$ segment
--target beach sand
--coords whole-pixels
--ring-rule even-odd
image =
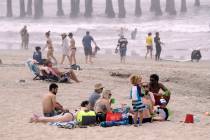
[[[48,92],[49,83],[42,81],[32,81],[33,77],[24,63],[27,59],[31,57],[32,51],[8,50],[1,50],[0,57],[3,63],[0,67],[0,102],[1,106],[0,111],[0,140],[40,140],[44,139],[59,140],[68,140],[72,139],[83,140],[95,139],[116,140],[138,139],[157,140],[155,139],[168,140],[184,140],[188,139],[191,140],[210,139],[210,116],[205,116],[204,113],[210,110],[210,65],[209,61],[203,61],[199,63],[183,62],[173,62],[165,61],[157,62],[137,57],[128,57],[125,65],[119,63],[119,56],[116,55],[112,56],[108,54],[98,55],[94,60],[94,65],[88,65],[84,64],[84,57],[82,53],[77,55],[78,62],[84,70],[80,71],[75,71],[77,75],[82,82],[69,84],[59,84],[57,99],[63,106],[72,110],[76,109],[80,104],[80,102],[87,99],[93,90],[94,84],[100,82],[108,89],[112,89],[113,97],[117,100],[113,107],[117,107],[124,103],[131,104],[131,101],[128,99],[130,86],[128,79],[126,78],[110,77],[109,72],[137,73],[142,75],[144,81],[148,81],[149,75],[155,73],[160,74],[160,81],[164,83],[172,92],[169,108],[174,114],[170,117],[170,121],[149,123],[137,128],[130,126],[123,126],[107,128],[95,127],[68,129],[59,128],[45,124],[35,124],[28,123],[30,117],[35,113],[41,115],[42,113],[41,100],[43,95]],[[200,120],[192,124],[186,124],[180,121],[184,120],[187,113],[194,114]],[[25,83],[17,82],[20,80],[25,80]],[[61,59],[59,55],[56,55],[59,61]]]

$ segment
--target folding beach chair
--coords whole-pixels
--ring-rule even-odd
[[[41,73],[38,67],[39,66],[32,61],[34,60],[27,60],[26,65],[28,67],[30,71],[34,76],[33,80],[45,80],[46,77],[41,75],[40,73]]]

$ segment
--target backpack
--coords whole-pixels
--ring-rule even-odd
[[[72,66],[71,64],[71,69],[76,70],[81,70],[81,67],[79,65],[75,64],[73,64]]]

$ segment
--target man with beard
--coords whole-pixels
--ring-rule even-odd
[[[58,89],[58,85],[54,83],[53,83],[51,84],[50,84],[49,88],[49,92],[45,95],[44,96],[42,102],[43,109],[43,113],[45,117],[50,117],[55,116],[63,112],[67,112],[67,110],[64,110],[63,106],[59,104],[56,100],[56,96]]]
[[[165,107],[167,105],[170,99],[171,92],[161,83],[159,81],[159,76],[157,74],[153,74],[150,76],[149,91],[153,93],[155,100],[155,105],[162,105],[160,101],[162,100],[160,99],[165,99],[166,101]]]

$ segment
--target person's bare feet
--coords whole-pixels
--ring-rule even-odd
[[[30,118],[29,123],[31,123],[36,122],[34,123],[38,122],[39,116],[35,114],[32,114],[34,115]]]

